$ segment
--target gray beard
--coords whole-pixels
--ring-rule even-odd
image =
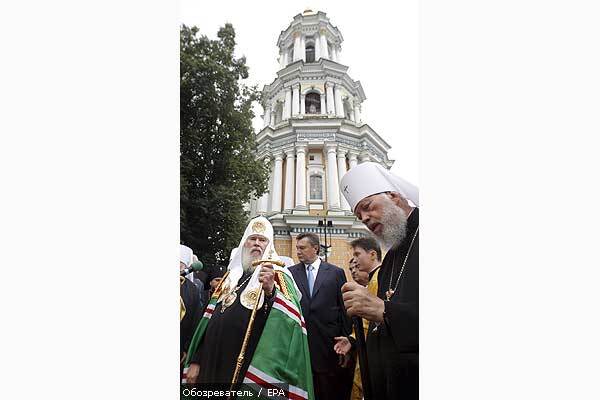
[[[386,251],[400,244],[406,238],[407,217],[406,212],[401,208],[397,206],[391,201],[384,207],[382,214],[382,220],[385,221],[381,234],[382,235],[376,237],[380,244]]]
[[[260,259],[261,255],[255,257],[251,255],[250,251],[252,250],[248,248],[243,248],[242,253],[241,261],[244,272],[244,274],[251,273],[253,273],[257,266],[253,266],[252,263],[254,261]]]

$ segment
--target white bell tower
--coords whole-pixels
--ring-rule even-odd
[[[349,67],[341,63],[340,55],[343,36],[337,27],[333,25],[325,13],[306,10],[301,14],[296,15],[277,40],[279,69],[273,82],[264,86],[262,93],[264,126],[257,136],[257,156],[272,166],[268,193],[251,204],[251,215],[266,215],[273,224],[276,235],[276,249],[279,254],[295,257],[295,236],[302,232],[323,233],[318,226],[319,219],[326,218],[334,224],[328,233],[332,239],[333,250],[329,262],[346,267],[348,256],[347,242],[367,233],[365,226],[356,220],[340,190],[339,181],[347,170],[364,161],[376,161],[389,168],[394,164],[387,154],[390,147],[361,117],[361,110],[366,97],[360,82],[352,80],[347,72]]]

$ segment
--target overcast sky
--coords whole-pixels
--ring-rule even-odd
[[[361,82],[367,98],[362,107],[362,120],[367,123],[390,144],[389,158],[396,160],[391,170],[415,184],[419,184],[418,89],[419,72],[418,21],[418,2],[414,0],[403,1],[393,6],[388,2],[378,4],[354,1],[313,1],[309,3],[274,1],[232,1],[180,0],[180,21],[185,24],[197,26],[203,34],[215,39],[218,28],[228,22],[232,23],[236,32],[237,54],[246,56],[250,75],[249,84],[258,84],[260,89],[274,80],[279,67],[277,41],[278,36],[291,22],[294,16],[308,8],[326,13],[332,24],[340,30],[344,39],[341,45],[341,63],[349,66],[349,74],[352,79]],[[254,126],[257,131],[262,128],[262,107],[256,106]]]

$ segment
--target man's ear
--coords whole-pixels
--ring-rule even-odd
[[[370,256],[372,260],[376,260],[377,258],[377,252],[374,250],[370,250],[369,252],[369,256]]]
[[[386,193],[390,198],[397,206],[401,208],[405,208],[409,206],[408,202],[398,193],[396,192],[388,192]]]

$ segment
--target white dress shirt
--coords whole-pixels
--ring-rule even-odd
[[[308,265],[312,265],[314,269],[313,268],[313,272],[316,280],[317,273],[318,275],[318,270],[321,263],[321,259],[317,256],[316,260],[312,263],[310,264],[306,263],[304,264],[305,268],[305,272],[307,272],[307,269]]]

